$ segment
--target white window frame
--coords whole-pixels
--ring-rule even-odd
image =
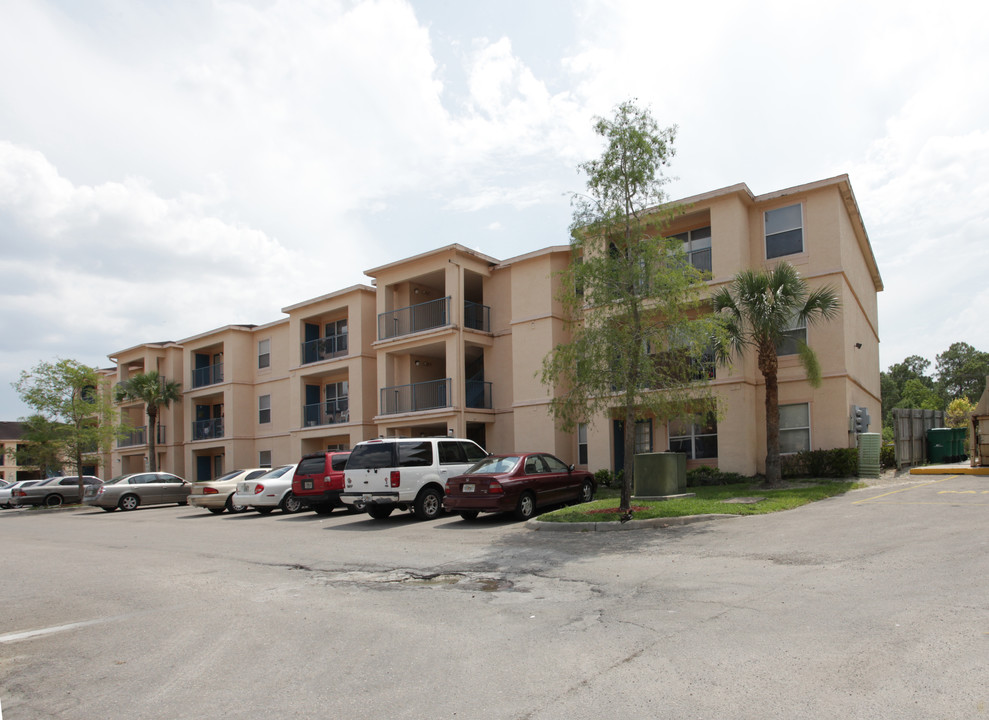
[[[789,324],[787,329],[781,342],[776,346],[777,356],[786,356],[799,354],[799,340],[806,344],[808,340],[806,319],[802,322],[795,316]]]
[[[804,237],[804,227],[803,206],[802,202],[783,206],[764,211],[764,221],[765,255],[767,260],[799,254],[803,253],[805,248]],[[771,239],[777,239],[786,233],[791,233],[800,230],[800,250],[781,252],[774,251],[771,255],[770,250]],[[791,222],[782,222],[769,218],[772,214],[793,209],[797,208],[799,212],[799,223],[795,225]]]
[[[258,369],[270,368],[270,339],[258,340]]]
[[[717,459],[718,454],[711,456],[698,458],[697,453],[697,438],[714,437],[716,441],[718,437],[718,428],[716,419],[712,419],[711,422],[714,427],[714,432],[702,432],[705,428],[698,422],[690,421],[687,434],[682,434],[674,435],[675,425],[676,420],[668,423],[668,430],[669,445],[671,449],[674,441],[689,441],[690,450],[687,454],[689,460],[694,460],[698,459],[705,460]]]
[[[683,243],[683,248],[688,260],[692,266],[704,272],[713,273],[713,255],[711,226],[710,225],[698,228],[673,235],[672,237],[679,240]],[[708,252],[710,268],[697,268],[695,261],[695,256],[706,251]],[[703,237],[695,237],[695,235],[704,232],[708,233]],[[695,245],[703,245],[696,248]]]
[[[802,403],[779,404],[779,422],[780,450],[781,454],[794,454],[802,450],[810,451],[811,447],[811,411],[809,402]],[[784,414],[787,409],[802,407],[806,408],[806,424],[791,424],[784,427]],[[798,435],[806,436],[802,447],[795,449],[795,444],[791,442],[784,443],[784,439]],[[796,419],[802,421],[802,418]]]
[[[634,425],[634,454],[648,453],[653,451],[652,418],[636,421]]]
[[[588,428],[588,423],[579,423],[577,430],[578,464],[583,465],[587,465],[589,456],[588,453],[588,442],[587,438]]]
[[[267,424],[271,423],[271,395],[269,394],[259,396],[258,401],[258,424]]]
[[[260,450],[259,453],[259,462],[258,466],[264,468],[266,467],[269,468],[272,466],[272,450]]]

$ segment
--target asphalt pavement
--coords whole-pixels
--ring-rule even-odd
[[[981,476],[901,478],[783,513],[617,533],[541,533],[501,517],[483,516],[472,524],[451,516],[426,524],[400,513],[378,522],[361,515],[220,515],[174,506],[108,514],[97,510],[0,512],[3,581],[0,585],[0,707],[3,719],[91,718],[533,718],[951,718],[983,717],[989,712],[989,591],[989,479]]]

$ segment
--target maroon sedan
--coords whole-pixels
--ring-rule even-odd
[[[474,465],[464,474],[451,478],[446,482],[444,503],[445,509],[459,513],[464,520],[474,520],[480,513],[513,512],[517,519],[526,520],[533,516],[537,507],[558,504],[588,502],[593,499],[595,484],[593,476],[587,472],[577,471],[549,453],[523,453],[508,455],[492,455]]]

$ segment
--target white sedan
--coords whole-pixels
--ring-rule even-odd
[[[292,481],[297,464],[278,466],[263,475],[251,480],[239,482],[232,500],[235,505],[250,506],[262,514],[267,514],[279,508],[286,513],[297,513],[306,507],[292,492]]]

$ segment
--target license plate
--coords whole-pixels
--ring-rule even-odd
[[[240,483],[237,487],[237,492],[242,494],[246,494],[248,491],[247,484],[245,483]]]
[[[305,480],[302,484],[303,489],[308,490],[314,489],[313,488],[313,481],[311,480]]]
[[[462,484],[462,492],[467,493],[471,493],[475,492],[475,484]]]
[[[372,499],[372,495],[370,494],[365,494],[362,496],[362,500],[366,502],[370,502]]]

